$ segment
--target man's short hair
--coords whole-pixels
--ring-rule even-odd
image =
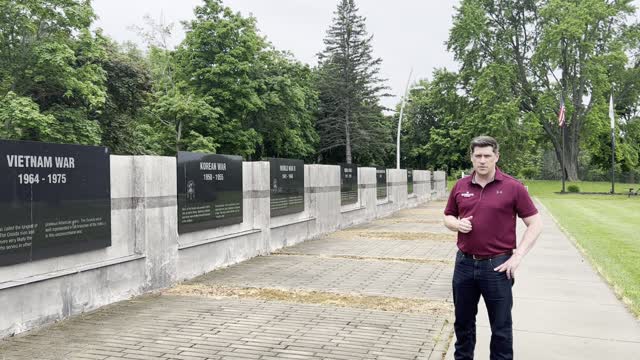
[[[492,137],[488,136],[478,136],[473,139],[470,144],[470,153],[473,154],[475,148],[478,147],[486,147],[491,146],[495,154],[499,154],[499,145],[496,140]]]

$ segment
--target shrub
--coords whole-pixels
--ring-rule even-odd
[[[535,167],[525,167],[520,170],[520,176],[525,179],[531,179],[535,178],[538,174],[538,169]]]
[[[573,193],[579,193],[580,191],[580,189],[578,185],[572,184],[568,186],[567,191]]]

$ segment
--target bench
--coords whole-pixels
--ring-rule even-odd
[[[628,197],[635,196],[639,196],[640,194],[640,188],[637,188],[634,192],[634,188],[629,188]]]

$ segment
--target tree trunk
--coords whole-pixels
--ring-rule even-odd
[[[569,181],[578,181],[578,151],[579,153],[578,144],[578,139],[574,136],[570,136],[569,131],[570,133],[570,128],[566,130],[565,149],[565,158],[566,162],[564,170],[566,174],[566,179]]]
[[[178,123],[176,137],[176,156],[180,149],[180,144],[182,128],[182,121],[179,121]]]
[[[545,131],[549,136],[551,140],[557,160],[564,167],[562,170],[566,176],[565,179],[569,181],[578,181],[578,154],[579,150],[578,145],[579,140],[576,135],[576,130],[571,126],[566,125],[565,132],[564,155],[564,163],[563,161],[562,150],[562,130],[555,126],[554,122],[548,122],[544,121],[542,124]]]

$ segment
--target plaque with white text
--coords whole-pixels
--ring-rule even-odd
[[[304,211],[304,162],[301,160],[278,158],[270,158],[270,211],[271,217],[280,216]]]
[[[378,200],[385,199],[387,196],[387,176],[386,172],[387,172],[386,168],[376,168],[376,196]]]
[[[111,245],[110,153],[106,147],[56,144],[37,142],[0,140],[0,266],[71,254],[107,247]]]
[[[358,178],[357,165],[352,164],[340,163],[341,181],[341,205],[347,205],[354,204],[358,202]]]
[[[187,152],[179,152],[177,160],[178,228],[178,233],[185,233],[203,230],[240,223],[243,221],[243,186],[242,157],[234,155],[206,154]]]
[[[407,192],[408,194],[412,194],[413,192],[413,169],[407,169]]]

